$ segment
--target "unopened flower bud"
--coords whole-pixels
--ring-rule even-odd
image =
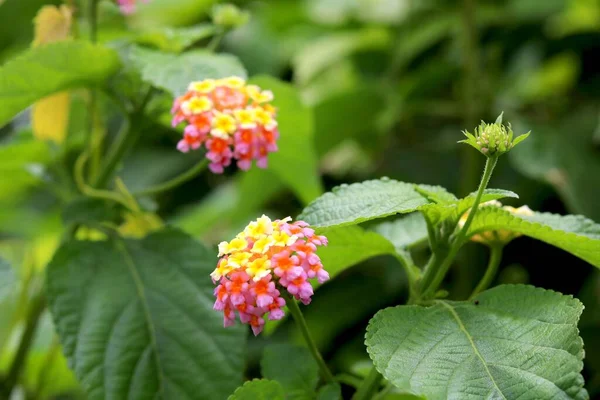
[[[475,148],[488,157],[495,156],[499,156],[505,153],[529,136],[529,132],[513,139],[514,135],[510,124],[506,126],[502,124],[502,113],[493,124],[488,124],[482,121],[480,125],[475,128],[474,135],[464,130],[464,134],[468,138],[459,142],[466,143]]]
[[[227,3],[225,4],[220,4],[215,6],[213,10],[213,20],[214,24],[222,27],[226,29],[233,29],[245,25],[248,21],[250,17],[249,12],[241,10],[236,6],[232,4]]]

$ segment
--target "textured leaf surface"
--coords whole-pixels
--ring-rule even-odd
[[[269,169],[281,178],[294,192],[303,203],[307,204],[323,193],[323,189],[318,172],[318,162],[314,145],[314,124],[312,110],[305,106],[302,102],[298,92],[293,86],[268,76],[253,77],[250,82],[259,86],[264,89],[273,91],[275,100],[271,103],[277,108],[277,118],[280,135],[278,142],[278,151],[268,155]]]
[[[416,191],[413,184],[406,183],[384,178],[379,180],[373,180],[347,185],[342,185],[323,195],[307,206],[299,218],[314,226],[321,227],[357,224],[362,222],[395,214],[415,211],[418,207],[428,203],[426,199]]]
[[[582,216],[568,215],[564,216],[546,213],[536,213],[532,216],[515,215],[506,210],[493,207],[485,207],[476,214],[469,231],[469,236],[484,231],[503,229],[520,233],[556,246],[579,257],[593,265],[600,268],[600,225]]]
[[[313,399],[315,396],[315,391],[318,381],[318,367],[307,348],[286,344],[279,345],[271,345],[266,348],[261,362],[261,371],[263,377],[279,382],[284,389],[287,399]]]
[[[445,201],[434,204],[428,204],[418,209],[434,224],[436,224],[446,219],[451,218],[458,220],[463,213],[467,211],[473,206],[476,196],[475,191],[464,198],[451,201]],[[510,191],[499,189],[486,189],[482,196],[481,203],[504,198],[518,198],[517,194]]]
[[[328,246],[318,248],[318,254],[326,269],[332,277],[338,274],[347,268],[375,256],[394,253],[394,247],[388,240],[378,233],[369,231],[357,226],[342,226],[329,228],[319,229],[318,233],[326,236],[329,241]]]
[[[235,56],[224,54],[215,54],[204,51],[192,51],[177,55],[136,47],[131,50],[130,58],[135,66],[141,73],[143,80],[159,88],[166,90],[175,96],[185,93],[190,82],[209,78],[214,79],[232,76],[246,77],[246,72],[243,66]]]
[[[283,400],[286,398],[282,386],[277,381],[262,379],[257,379],[246,382],[243,386],[236,389],[232,395],[228,397],[228,400]]]
[[[399,306],[381,311],[370,321],[366,337],[367,349],[377,368],[388,380],[400,388],[432,400],[443,399],[537,399],[587,399],[588,395],[583,386],[583,378],[580,373],[583,366],[583,344],[578,335],[577,323],[584,307],[577,299],[554,292],[523,285],[506,285],[494,288],[477,296],[474,302],[457,302],[441,301],[430,307],[414,306]]]
[[[69,242],[59,250],[47,270],[47,288],[49,304],[65,354],[71,367],[91,399],[210,399],[221,400],[231,393],[242,381],[244,342],[244,332],[240,327],[223,329],[222,316],[212,310],[213,286],[208,276],[215,263],[216,255],[189,237],[177,231],[166,230],[147,237],[141,241],[116,239],[111,242]]]
[[[113,50],[86,42],[72,41],[65,41],[46,45],[33,48],[8,62],[0,68],[0,127],[6,123],[19,112],[33,103],[37,100],[59,91],[70,88],[76,87],[98,85],[114,74],[118,70],[120,63],[117,55]]]

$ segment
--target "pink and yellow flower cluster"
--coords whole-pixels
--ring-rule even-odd
[[[317,235],[304,221],[291,222],[291,218],[273,221],[264,215],[251,223],[230,242],[219,243],[219,260],[216,268],[211,274],[212,281],[218,284],[214,291],[216,298],[214,309],[224,313],[224,327],[234,324],[236,311],[241,322],[250,325],[255,335],[259,334],[264,326],[266,313],[269,320],[280,320],[284,315],[283,309],[285,301],[280,292],[285,290],[296,299],[306,304],[310,303],[313,290],[309,279],[316,278],[319,283],[327,281],[329,276],[316,252],[318,246],[327,245],[327,237]]]
[[[118,3],[122,13],[126,15],[129,15],[135,12],[136,8],[136,4],[138,0],[117,0]],[[149,0],[140,0],[145,3]]]
[[[177,98],[172,109],[174,126],[186,121],[183,137],[176,147],[183,152],[200,149],[203,145],[207,151],[206,157],[210,160],[209,168],[215,173],[222,173],[225,167],[230,165],[232,159],[237,160],[238,167],[243,170],[248,170],[255,159],[258,167],[266,168],[268,154],[277,150],[278,133],[275,108],[269,103],[273,100],[273,93],[254,85],[248,85],[244,79],[237,77],[231,77],[222,79],[208,79],[191,83],[183,96]]]

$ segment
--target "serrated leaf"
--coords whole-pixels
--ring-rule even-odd
[[[243,66],[235,56],[226,54],[216,54],[205,51],[194,50],[181,54],[170,54],[138,47],[134,47],[131,51],[129,57],[133,64],[140,72],[143,80],[176,96],[182,95],[186,92],[190,82],[205,79],[214,79],[235,76],[246,78],[247,74]]]
[[[117,71],[120,65],[119,59],[116,53],[112,50],[102,46],[83,41],[67,41],[44,45],[31,49],[3,65],[0,69],[0,127],[6,123],[19,112],[38,100],[59,91],[70,88],[85,86],[93,86],[102,83]]]
[[[579,257],[600,269],[600,225],[591,220],[581,216],[570,215],[564,216],[546,213],[535,213],[531,216],[517,215],[506,210],[494,207],[485,207],[478,211],[472,222],[469,232],[469,236],[481,232],[492,230],[507,230],[520,233],[545,242],[560,248]]]
[[[378,312],[369,324],[366,337],[367,349],[378,370],[394,385],[411,393],[425,396],[430,400],[453,398],[466,399],[585,399],[589,398],[583,386],[583,343],[578,334],[577,323],[584,307],[577,299],[554,292],[523,285],[503,285],[482,293],[472,302],[439,301],[432,307],[412,306],[398,306]]]
[[[476,195],[475,191],[464,198],[451,202],[436,204],[428,204],[419,208],[419,209],[431,223],[435,225],[444,220],[451,218],[457,222],[458,218],[472,207],[475,201]],[[505,198],[518,198],[518,196],[515,192],[499,189],[486,189],[482,196],[480,204],[490,201]]]
[[[68,242],[60,248],[47,270],[47,293],[49,305],[67,359],[90,399],[127,398],[134,393],[138,399],[222,399],[229,395],[241,381],[244,362],[244,330],[239,327],[223,329],[222,316],[213,310],[213,286],[208,275],[214,267],[216,255],[186,235],[174,230],[164,230],[140,240],[115,239],[104,242]]]
[[[228,400],[282,400],[286,399],[282,386],[276,381],[264,379],[257,379],[247,382],[242,386],[235,390],[235,391],[232,395],[228,397]]]
[[[250,83],[255,84],[266,90],[271,90],[274,94],[273,106],[277,108],[277,118],[280,137],[277,143],[279,150],[268,155],[269,169],[288,185],[303,203],[307,204],[323,193],[323,189],[318,172],[318,162],[314,145],[314,124],[312,110],[302,103],[299,93],[293,86],[271,77],[265,76],[251,78]]]
[[[311,225],[318,227],[339,226],[355,224],[400,213],[409,213],[429,202],[415,190],[414,185],[389,179],[379,179],[348,185],[344,184],[321,196],[307,206],[298,218],[307,222]]]
[[[427,225],[425,219],[420,213],[413,213],[403,217],[402,217],[394,221],[384,222],[374,227],[374,231],[381,235],[394,245],[398,253],[406,250],[406,249],[428,239]]]
[[[375,232],[369,231],[357,226],[338,226],[334,227],[319,229],[318,233],[326,236],[329,242],[328,246],[319,248],[318,254],[331,277],[335,276],[347,268],[373,257],[388,254],[394,254],[394,246],[385,238],[381,235]]]
[[[458,200],[456,196],[448,191],[444,188],[440,186],[424,185],[416,185],[414,189],[430,201],[439,204],[450,203]]]
[[[261,362],[261,371],[263,377],[274,380],[280,383],[286,394],[286,399],[310,399],[314,398],[316,387],[319,379],[318,372],[318,366],[307,348],[286,344],[276,344],[266,347]]]

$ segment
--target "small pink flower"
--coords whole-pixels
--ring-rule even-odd
[[[136,1],[138,0],[117,0],[122,13],[126,15],[129,15],[135,12],[136,8]],[[148,1],[146,0],[142,0],[142,2],[146,3]]]
[[[288,219],[271,221],[268,217],[264,216],[252,222],[230,243],[224,242],[219,245],[221,257],[215,270],[211,275],[213,281],[217,286],[214,291],[215,299],[214,309],[224,313],[224,326],[231,326],[236,310],[241,322],[250,325],[255,335],[261,332],[265,323],[265,314],[269,320],[278,320],[284,317],[285,300],[281,296],[281,291],[285,291],[304,304],[309,304],[314,293],[310,280],[314,278],[321,284],[330,278],[316,253],[317,247],[327,243],[325,236],[318,236],[305,222],[299,221],[290,224]]]

